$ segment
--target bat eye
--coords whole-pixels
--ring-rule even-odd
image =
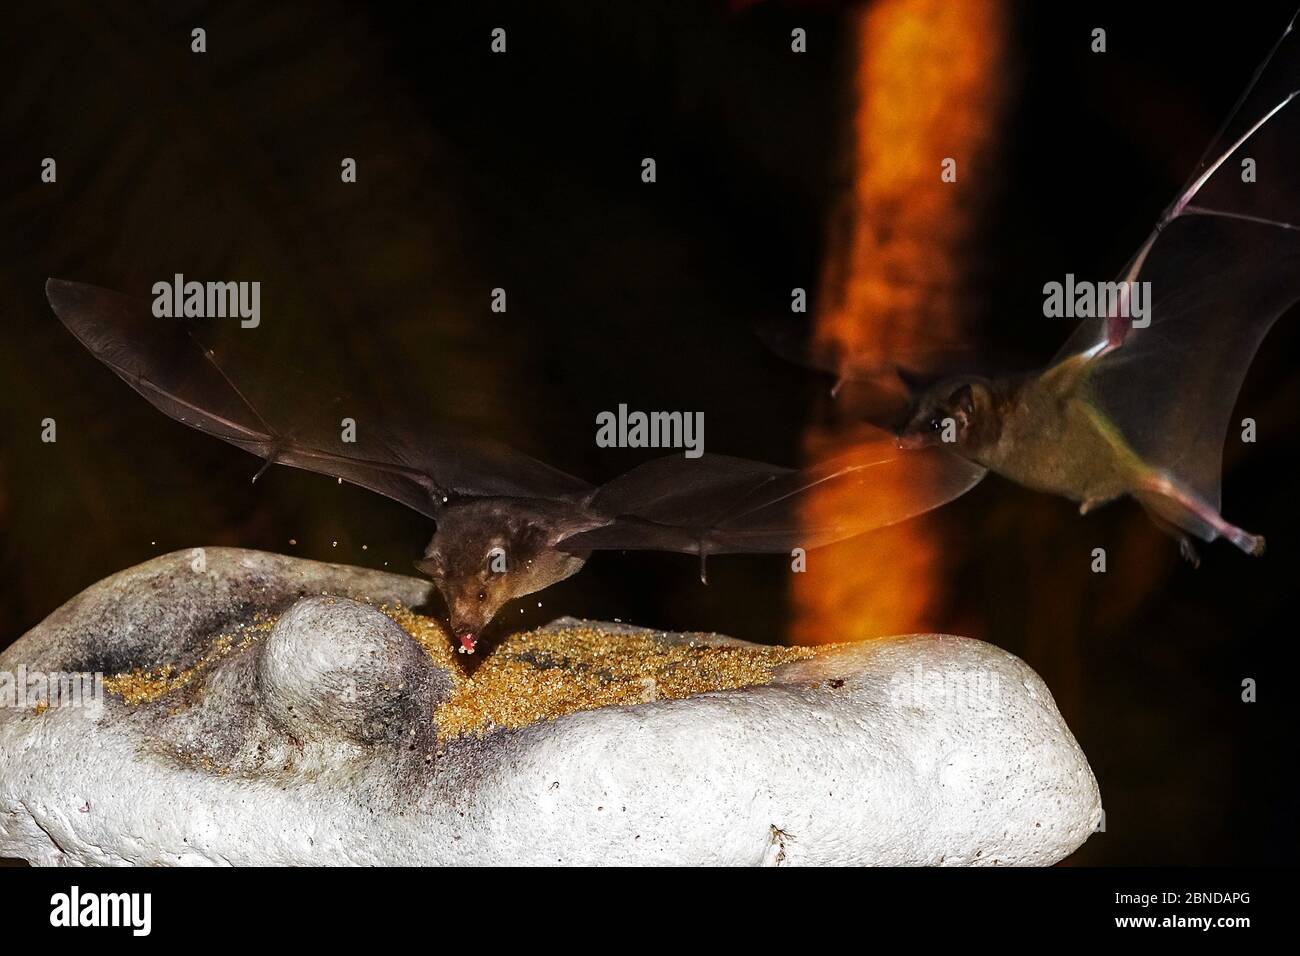
[[[485,600],[487,595],[486,596],[486,592],[481,590],[477,596],[479,601]]]
[[[932,431],[938,431],[943,427],[943,423],[942,419],[938,417],[935,417],[930,420],[929,424]]]

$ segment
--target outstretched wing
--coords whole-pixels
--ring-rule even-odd
[[[934,383],[967,374],[1015,374],[1033,369],[1032,361],[994,347],[957,344],[935,336],[925,322],[907,326],[905,344],[875,346],[872,350],[855,353],[833,339],[818,338],[809,324],[793,316],[756,322],[754,332],[772,353],[792,364],[824,373],[831,379],[830,393],[842,418],[868,422],[877,427],[892,431],[904,424],[912,411],[916,393]]]
[[[789,551],[795,547],[814,548],[898,522],[945,504],[971,488],[984,475],[984,469],[939,448],[908,452],[897,448],[892,437],[882,433],[878,439],[857,447],[853,452],[798,470],[728,456],[707,454],[695,460],[673,455],[649,461],[602,486],[589,501],[592,511],[612,517],[610,524],[569,536],[561,545],[567,550],[615,549],[672,551],[703,554]],[[856,505],[851,511],[829,515],[815,515],[809,505],[814,491],[826,490],[829,485],[855,495]],[[880,493],[888,486],[896,492],[887,496]],[[836,494],[825,499],[846,500]]]
[[[277,416],[253,405],[210,349],[201,344],[187,320],[154,317],[148,302],[97,287],[51,278],[45,288],[52,308],[68,329],[96,356],[153,405],[175,420],[236,445],[270,463],[282,464],[330,475],[383,494],[432,518],[447,498],[489,495],[547,498],[580,496],[591,492],[589,484],[497,443],[440,433],[434,425],[400,423],[396,414],[357,417],[355,402],[340,398],[328,404],[295,403],[291,412]],[[346,437],[341,423],[343,414],[353,419],[357,428]]]
[[[1120,277],[1121,281],[1149,283],[1149,316],[1128,319],[1118,310],[1081,323],[1055,359],[1084,362],[1086,398],[1114,424],[1130,447],[1148,464],[1168,474],[1217,509],[1219,505],[1222,450],[1232,411],[1248,368],[1271,325],[1300,298],[1300,53],[1294,18],[1257,73],[1185,186]]]

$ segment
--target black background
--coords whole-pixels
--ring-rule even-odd
[[[827,384],[767,354],[750,332],[753,321],[787,310],[792,285],[816,288],[849,96],[849,7],[829,3],[561,4],[337,7],[247,4],[42,4],[8,12],[0,50],[3,91],[0,396],[0,647],[8,644],[71,596],[114,571],[179,547],[228,544],[406,571],[432,528],[398,505],[318,476],[277,468],[252,487],[253,458],[165,420],[84,351],[49,313],[41,287],[50,274],[142,294],[171,273],[262,281],[263,343],[249,359],[267,391],[293,401],[292,363],[317,378],[484,432],[594,481],[638,462],[638,452],[594,448],[594,414],[615,407],[704,410],[708,450],[792,463]],[[1269,554],[1256,561],[1218,543],[1194,571],[1129,502],[1080,519],[1071,504],[992,479],[932,517],[954,559],[948,599],[921,627],[983,638],[1019,654],[1044,677],[1098,775],[1108,826],[1071,858],[1074,863],[1265,863],[1289,860],[1296,845],[1288,679],[1296,672],[1288,598],[1297,566],[1295,322],[1282,321],[1270,336],[1245,385],[1238,410],[1260,421],[1259,444],[1227,453],[1225,517],[1269,538]],[[1183,180],[1292,10],[1285,3],[1231,4],[1011,4],[1010,107],[976,270],[987,339],[1049,357],[1066,331],[1041,320],[1041,283],[1064,274],[1114,275]],[[786,632],[788,563],[778,558],[716,558],[705,589],[685,556],[604,554],[575,578],[506,613],[529,625],[566,613],[779,642]],[[1100,544],[1112,555],[1108,575],[1090,575],[1087,554]],[[508,28],[509,55],[489,54],[488,32]],[[808,29],[809,53],[789,53],[791,27]],[[339,183],[341,157],[358,159],[359,183]],[[58,159],[58,184],[38,183],[42,157]],[[1089,31],[1108,28],[1109,52],[1089,54]],[[488,311],[493,286],[508,289],[509,313]],[[192,27],[207,28],[208,53],[189,52]],[[641,157],[657,158],[658,183],[640,182]],[[1259,703],[1240,703],[1240,682],[1259,680]],[[57,419],[58,443],[39,442],[44,417]]]

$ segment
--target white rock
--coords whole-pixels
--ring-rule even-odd
[[[0,707],[0,855],[42,864],[1050,864],[1073,852],[1095,828],[1102,812],[1096,781],[1042,681],[1022,661],[993,646],[957,637],[915,636],[835,649],[778,669],[772,684],[578,713],[514,730],[437,742],[431,712],[451,687],[447,676],[391,619],[370,607],[320,592],[417,606],[428,597],[427,581],[246,551],[213,548],[195,572],[192,551],[168,555],[109,578],[74,598],[0,656],[0,671],[117,673],[201,656],[217,634],[238,635],[255,610],[283,615],[271,634],[234,651],[158,702],[131,706],[112,694],[89,707]]]

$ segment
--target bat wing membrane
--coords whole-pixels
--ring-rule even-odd
[[[1085,359],[1084,394],[1145,464],[1175,479],[1212,507],[1219,509],[1222,449],[1241,384],[1267,332],[1300,298],[1300,181],[1296,177],[1296,147],[1300,140],[1300,37],[1288,26],[1181,192],[1119,279],[1150,284],[1149,315],[1133,324],[1104,314],[1082,322],[1053,361]]]
[[[224,440],[265,460],[337,477],[389,497],[433,518],[446,497],[497,495],[544,498],[589,494],[591,486],[532,458],[495,443],[440,433],[437,428],[398,423],[392,415],[359,415],[357,402],[339,398],[295,412],[292,421],[280,421],[254,406],[183,319],[156,318],[145,301],[81,283],[49,279],[46,294],[56,314],[83,345],[154,406],[177,421]],[[344,441],[340,423],[345,416],[359,422],[354,441]]]
[[[568,549],[664,550],[691,553],[783,552],[796,547],[816,548],[912,517],[957,498],[981,479],[985,469],[942,450],[904,451],[897,449],[891,436],[882,436],[832,459],[798,470],[728,456],[707,454],[695,460],[671,455],[648,462],[607,483],[589,500],[592,510],[612,517],[607,525],[570,536],[563,544]],[[836,507],[817,508],[818,500]]]
[[[1140,275],[1153,284],[1151,326],[1133,330],[1122,346],[1094,361],[1083,385],[1084,395],[1118,430],[1127,445],[1148,465],[1175,479],[1216,510],[1220,508],[1222,452],[1241,385],[1262,341],[1274,322],[1300,298],[1300,244],[1294,236],[1260,235],[1260,227],[1240,222],[1186,218],[1170,223],[1168,244],[1156,247]]]

